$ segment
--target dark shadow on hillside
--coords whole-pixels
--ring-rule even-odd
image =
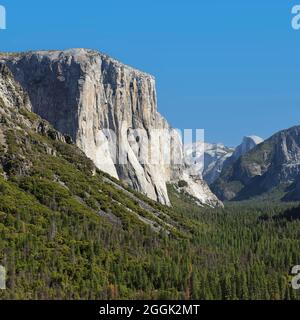
[[[259,217],[259,220],[263,221],[274,220],[276,221],[287,220],[289,221],[300,220],[300,206],[298,207],[297,207],[286,210],[281,214],[274,216],[263,215]]]

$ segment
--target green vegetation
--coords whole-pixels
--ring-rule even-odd
[[[1,299],[195,299],[299,299],[299,293],[289,286],[289,268],[300,262],[300,223],[295,209],[288,211],[292,205],[263,202],[230,203],[223,209],[202,208],[195,205],[192,199],[168,186],[173,208],[168,208],[154,202],[94,168],[93,164],[76,146],[62,142],[54,129],[49,126],[40,134],[37,129],[43,121],[30,113],[22,111],[17,117],[0,124],[0,132],[6,139],[0,151],[0,264],[6,266],[8,273],[7,290],[0,291]],[[24,119],[30,122],[31,126],[25,125]]]

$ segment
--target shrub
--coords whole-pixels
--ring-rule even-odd
[[[188,185],[189,184],[185,181],[184,180],[180,180],[178,183],[178,186],[181,188],[187,187]]]

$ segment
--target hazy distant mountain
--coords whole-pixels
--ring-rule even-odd
[[[208,184],[212,184],[220,175],[224,167],[226,167],[230,165],[240,157],[252,149],[259,143],[263,142],[262,138],[253,135],[244,137],[242,142],[239,146],[235,148],[226,146],[220,143],[216,144],[208,143],[204,143],[200,141],[193,144],[189,144],[185,149],[186,155],[195,173],[203,177]]]
[[[212,143],[204,143],[201,141],[195,142],[197,143],[190,144],[185,147],[185,153],[187,160],[191,167],[195,175],[202,176],[207,183],[210,184],[216,180],[219,176],[222,170],[224,162],[230,157],[231,157],[234,151],[234,148],[227,147],[220,143],[216,144]]]

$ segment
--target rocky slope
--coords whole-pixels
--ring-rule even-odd
[[[93,160],[97,167],[113,176],[126,182],[135,189],[164,204],[170,204],[166,186],[166,182],[175,182],[185,179],[192,188],[195,182],[194,178],[186,173],[183,161],[182,144],[178,135],[157,111],[157,102],[155,86],[155,79],[151,76],[127,66],[107,56],[95,51],[83,49],[74,49],[65,51],[50,51],[32,52],[21,54],[2,54],[0,60],[6,64],[12,72],[15,78],[22,86],[29,96],[33,111],[48,121],[59,131],[70,136],[89,158]],[[207,187],[201,189],[202,181],[200,186],[193,190],[204,203],[215,206],[220,203]]]
[[[267,140],[259,144],[253,149],[224,169],[218,180],[213,184],[212,188],[219,197],[224,200],[242,200],[267,194],[276,194],[276,198],[287,199],[297,197],[298,184],[300,169],[300,127],[297,126],[277,133]]]

